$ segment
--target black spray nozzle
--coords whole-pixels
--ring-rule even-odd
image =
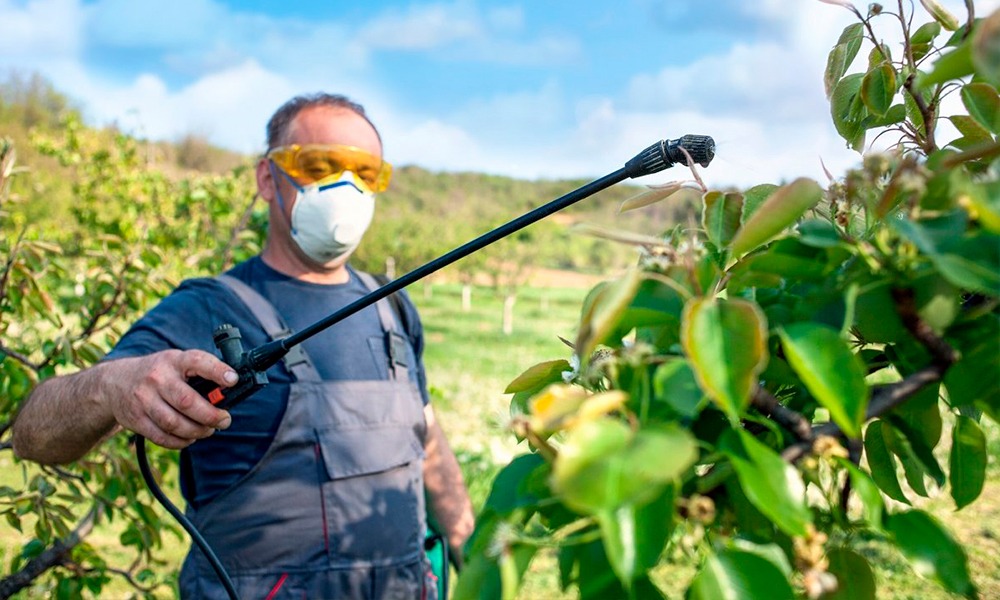
[[[221,324],[213,331],[213,340],[222,355],[223,361],[237,369],[241,367],[244,361],[244,356],[240,330],[230,324]]]
[[[688,160],[684,153],[685,150],[690,156],[692,161],[704,167],[708,166],[715,156],[715,142],[710,136],[688,134],[676,140],[662,140],[650,146],[626,163],[625,168],[631,178],[639,177],[655,173],[677,164],[687,164]]]

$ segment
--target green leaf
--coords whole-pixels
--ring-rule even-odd
[[[945,374],[945,384],[951,401],[954,406],[968,406],[973,405],[988,413],[996,421],[1000,421],[1000,387],[996,383],[1000,378],[1000,355],[997,351],[995,342],[991,341],[979,345],[964,354]]]
[[[859,52],[863,39],[863,27],[861,23],[852,23],[843,30],[837,44],[834,47],[828,57],[824,78],[826,92],[828,99],[836,85],[844,75]]]
[[[726,430],[721,438],[719,448],[730,460],[735,469],[741,486],[750,502],[788,535],[799,536],[805,535],[806,525],[812,521],[812,515],[805,501],[805,486],[797,470],[790,464],[783,460],[779,454],[743,430]]]
[[[864,74],[857,73],[843,77],[834,89],[831,99],[831,114],[836,130],[847,143],[848,147],[860,152],[863,147],[866,128],[863,123],[863,115],[857,114],[856,104],[860,102],[860,95]]]
[[[962,100],[971,117],[986,129],[995,134],[1000,134],[1000,95],[995,87],[985,83],[971,83],[964,86],[961,91]]]
[[[499,515],[506,515],[517,509],[532,506],[538,503],[541,499],[532,494],[525,489],[525,483],[537,471],[547,469],[547,464],[541,456],[534,453],[517,456],[497,474],[492,484],[489,495],[483,507],[493,510]]]
[[[928,470],[922,461],[918,459],[910,439],[899,431],[893,426],[900,424],[898,419],[891,421],[888,416],[883,423],[883,433],[886,446],[900,461],[902,465],[906,481],[911,489],[916,493],[924,497],[930,497],[924,478],[928,474]],[[932,460],[935,467],[940,475],[940,467]]]
[[[771,600],[791,600],[796,597],[787,578],[778,567],[765,558],[755,553],[732,549],[726,549],[719,552],[710,554],[691,584],[689,596],[690,600],[758,600],[764,598]]]
[[[886,439],[890,450],[897,453],[903,463],[905,470],[910,470],[907,460],[912,459],[916,464],[920,473],[929,475],[939,487],[945,484],[945,475],[933,453],[933,446],[929,443],[927,434],[916,427],[896,413],[891,413],[884,418],[896,431]],[[908,480],[914,475],[908,472]]]
[[[942,275],[952,283],[967,290],[994,295],[1000,294],[1000,271],[995,270],[989,266],[977,262],[959,254],[946,253],[931,256],[932,260]]]
[[[910,503],[902,490],[898,480],[896,463],[885,442],[885,434],[882,421],[877,419],[871,422],[866,429],[864,444],[865,452],[873,480],[884,493],[894,500],[908,504]]]
[[[956,511],[976,500],[982,492],[986,476],[987,458],[987,447],[985,435],[977,422],[965,416],[959,415],[952,433],[952,448],[950,458],[950,472],[951,494],[956,504]]]
[[[935,579],[951,592],[965,596],[975,595],[975,587],[970,579],[967,564],[967,558],[961,547],[951,536],[931,515],[919,510],[911,510],[891,515],[887,521],[887,528],[895,538],[895,543],[919,575]]]
[[[865,380],[865,367],[840,337],[838,332],[825,326],[809,323],[799,323],[786,327],[779,331],[786,357],[790,365],[816,400],[829,411],[833,421],[850,437],[857,438],[861,436],[861,427],[865,419],[870,392]]]
[[[864,341],[871,343],[886,343],[893,342],[907,335],[905,327],[900,318],[891,295],[891,283],[887,281],[879,281],[865,287],[855,299],[855,320],[854,324]]]
[[[744,193],[743,211],[741,217],[741,223],[746,223],[750,218],[779,187],[773,184],[759,184],[748,189]]]
[[[609,333],[613,331],[618,322],[629,306],[639,286],[643,280],[643,274],[637,269],[630,269],[620,278],[599,288],[595,293],[589,304],[585,306],[575,346],[577,354],[583,364],[587,361],[595,347],[604,341]]]
[[[941,32],[941,25],[935,21],[932,21],[921,26],[915,31],[913,33],[910,38],[910,43],[915,44],[924,44],[932,42]]]
[[[711,242],[720,248],[726,246],[731,240],[740,226],[740,220],[743,207],[743,195],[733,192],[726,193],[718,191],[712,191],[704,195],[703,205],[702,224]]]
[[[995,85],[1000,86],[1000,11],[994,10],[991,14],[978,23],[972,34],[971,49],[971,57],[976,73]]]
[[[628,588],[637,575],[646,572],[656,564],[673,528],[675,491],[673,486],[667,486],[664,492],[651,502],[638,507],[632,504],[626,504],[613,511],[602,511],[596,515],[601,531],[607,557],[620,581]]]
[[[622,423],[607,418],[578,425],[568,433],[553,467],[552,490],[563,497],[564,503],[572,509],[585,514],[611,512],[626,504],[643,504],[661,493],[664,487],[678,477],[692,465],[697,457],[697,448],[694,438],[685,430],[675,426],[644,429],[636,433]]]
[[[934,63],[930,72],[918,76],[916,82],[919,89],[927,90],[935,85],[962,78],[973,73],[972,55],[969,43],[964,43],[955,49],[939,57]]]
[[[704,395],[698,385],[694,374],[687,362],[682,358],[668,360],[656,368],[653,379],[654,396],[656,400],[667,404],[678,414],[683,417],[693,417],[698,414],[701,401]]]
[[[823,198],[823,190],[815,181],[805,178],[800,178],[774,192],[768,198],[741,227],[732,241],[731,250],[735,257],[750,251],[769,241],[795,222],[808,210],[815,206]]]
[[[885,508],[879,487],[870,476],[847,459],[838,458],[837,462],[848,471],[852,488],[862,502],[865,519],[876,531],[882,530],[883,515]]]
[[[537,391],[552,383],[562,382],[562,372],[572,370],[569,362],[563,359],[539,363],[531,367],[509,384],[503,393],[508,394],[530,391]]]
[[[862,100],[869,111],[878,116],[884,116],[892,105],[892,100],[895,95],[897,83],[895,70],[887,61],[870,70],[863,78],[860,90]]]
[[[837,578],[838,585],[836,591],[823,595],[822,600],[876,600],[876,583],[873,571],[867,560],[860,554],[850,549],[841,547],[833,549],[827,552],[827,558],[829,562],[829,572]]]
[[[694,298],[685,305],[681,327],[681,343],[702,389],[723,409],[732,420],[736,420],[749,402],[750,396],[757,382],[757,376],[766,365],[768,357],[766,342],[767,327],[764,316],[755,304],[742,300],[720,300],[708,298]]]
[[[645,341],[664,349],[676,344],[679,338],[680,317],[685,299],[675,288],[658,279],[649,278],[642,281],[630,303],[609,335],[620,338],[628,334],[633,329],[637,329],[636,334],[639,340]]]
[[[733,279],[738,280],[745,273],[751,275],[772,274],[787,280],[822,280],[830,275],[827,262],[829,255],[826,250],[805,244],[798,237],[788,237],[777,240],[761,252],[757,252],[743,259],[733,270]]]
[[[1000,239],[996,235],[980,232],[965,234],[967,217],[964,211],[956,210],[934,218],[924,219],[918,222],[907,219],[895,219],[890,221],[891,226],[916,246],[931,259],[940,274],[951,283],[963,289],[1000,296]]]
[[[506,600],[515,598],[520,584],[520,578],[527,569],[538,548],[536,545],[514,544],[503,549],[499,557],[493,558],[482,552],[471,553],[471,559],[464,565],[462,576],[458,579],[453,596],[453,600],[488,600],[501,599]]]
[[[977,120],[970,116],[966,115],[956,115],[948,118],[963,137],[950,143],[960,149],[964,149],[975,146],[988,144],[992,141],[992,137],[989,131],[980,124]]]

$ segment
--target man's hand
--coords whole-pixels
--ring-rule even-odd
[[[207,352],[196,350],[167,350],[143,357],[125,358],[102,363],[75,374],[51,378],[41,383],[24,404],[13,425],[13,447],[17,456],[45,464],[63,464],[77,460],[119,427],[138,433],[158,445],[178,450],[229,426],[232,421],[229,413],[214,406],[186,383],[191,377],[200,376],[227,388],[237,382],[238,376],[230,366]]]
[[[200,376],[227,388],[238,381],[238,374],[228,365],[209,353],[197,350],[167,350],[147,356],[113,361],[101,367],[114,372],[105,374],[120,389],[108,396],[109,406],[116,422],[124,428],[144,436],[155,444],[172,449],[181,449],[200,439],[210,436],[218,429],[227,429],[232,422],[229,412],[216,408],[186,383],[191,377]]]

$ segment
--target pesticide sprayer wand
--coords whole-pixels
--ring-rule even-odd
[[[650,146],[618,170],[568,193],[509,222],[419,267],[373,291],[317,322],[285,338],[264,344],[247,352],[247,366],[254,371],[263,371],[277,363],[291,348],[347,317],[429,275],[475,252],[583,199],[624,180],[654,173],[670,167],[679,162],[686,162],[681,146],[687,151],[695,162],[707,167],[714,156],[714,140],[709,136],[687,135],[677,140],[664,140]]]
[[[196,377],[187,382],[219,408],[227,409],[247,398],[267,384],[266,370],[282,359],[292,348],[336,323],[446,266],[581,200],[624,180],[656,173],[679,163],[686,164],[688,159],[707,167],[714,157],[715,145],[711,136],[686,135],[676,140],[662,140],[648,147],[619,169],[523,215],[427,263],[371,292],[315,323],[287,337],[264,344],[248,351],[243,351],[240,332],[229,324],[221,325],[213,332],[213,339],[225,362],[238,371],[239,381],[226,389],[207,379]],[[234,584],[207,542],[185,516],[162,492],[150,472],[145,450],[145,439],[136,435],[140,470],[152,493],[188,532],[209,561],[231,599],[239,599]]]

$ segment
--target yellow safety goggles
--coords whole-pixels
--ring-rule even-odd
[[[352,173],[356,183],[373,193],[381,192],[388,188],[392,170],[391,165],[375,155],[354,146],[313,144],[299,146],[295,145],[276,147],[267,153],[267,158],[271,160],[299,185],[310,185],[338,178],[346,171]]]

